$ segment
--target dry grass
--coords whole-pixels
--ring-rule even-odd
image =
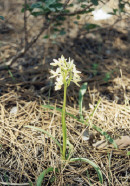
[[[29,185],[29,181],[36,185],[36,180],[40,173],[48,167],[58,167],[60,171],[56,175],[55,182],[51,185],[58,186],[76,186],[100,185],[97,174],[93,168],[87,164],[75,163],[67,164],[63,169],[59,149],[52,140],[40,132],[25,128],[24,126],[29,125],[42,128],[48,132],[62,143],[61,114],[55,110],[51,111],[47,109],[43,109],[41,105],[46,103],[50,100],[50,105],[62,107],[63,91],[54,92],[52,83],[49,79],[49,64],[53,58],[58,58],[62,53],[66,58],[70,57],[74,59],[77,67],[82,73],[82,78],[83,82],[88,82],[88,91],[84,98],[83,113],[86,120],[91,113],[101,97],[101,102],[93,116],[89,120],[89,125],[88,129],[90,138],[87,142],[82,139],[82,135],[87,127],[66,115],[66,119],[68,137],[74,148],[74,152],[73,157],[82,157],[87,158],[95,162],[101,169],[104,181],[103,186],[111,185],[112,186],[129,186],[130,166],[129,158],[126,154],[129,147],[122,148],[117,150],[112,147],[101,149],[94,148],[93,145],[97,141],[105,139],[91,128],[91,124],[95,124],[98,127],[107,132],[115,139],[121,136],[130,136],[130,125],[129,116],[130,112],[129,101],[129,45],[130,36],[129,33],[129,19],[124,19],[113,26],[104,22],[101,23],[102,27],[89,33],[81,27],[90,20],[87,18],[82,20],[78,26],[73,23],[73,17],[65,22],[65,27],[68,34],[63,37],[58,37],[54,40],[57,44],[53,44],[53,40],[43,40],[43,35],[39,40],[35,46],[23,57],[17,60],[10,71],[15,79],[10,76],[9,70],[1,71],[0,76],[0,171],[0,185],[8,185],[7,182],[12,183],[11,185]],[[21,11],[22,0],[17,1],[10,1],[10,11],[7,13],[1,9],[1,13],[5,18],[4,26],[8,23],[13,26],[14,32],[1,35],[0,52],[0,64],[2,64],[21,49],[23,37],[23,15]],[[79,89],[74,86],[70,86],[68,90],[67,99],[67,112],[78,116],[78,93]],[[36,34],[43,23],[43,19],[34,19],[30,16],[28,21],[29,39]],[[50,185],[50,181],[55,174],[46,175],[43,185]],[[111,73],[109,81],[103,81],[107,72]],[[92,64],[97,64],[98,68],[94,72]],[[116,20],[114,18],[110,22]]]
[[[90,181],[94,185],[99,185],[97,175],[91,166],[79,163],[68,164],[62,169],[59,150],[53,141],[40,132],[24,128],[25,125],[29,125],[42,128],[58,139],[62,144],[61,131],[61,114],[55,110],[51,111],[47,109],[43,109],[41,105],[46,103],[46,99],[35,98],[35,101],[26,101],[24,94],[16,93],[12,92],[5,94],[1,97],[0,107],[1,111],[0,120],[0,142],[1,146],[0,151],[0,162],[1,182],[24,183],[35,182],[40,173],[49,166],[57,167],[61,170],[57,175],[54,185],[90,185]],[[114,148],[108,149],[102,149],[98,150],[91,146],[87,141],[82,141],[82,134],[86,128],[82,124],[67,116],[66,119],[68,136],[70,141],[74,146],[74,152],[73,157],[85,157],[91,159],[99,165],[103,173],[104,179],[104,185],[128,185],[129,167],[129,159],[126,155],[126,149],[114,150]],[[108,101],[102,98],[101,102],[93,117],[89,120],[90,126],[89,130],[96,136],[95,132],[91,128],[91,123],[101,127],[105,131],[111,133],[114,138],[116,138],[121,135],[129,135],[129,111],[128,106],[123,105],[119,105],[113,102]],[[90,108],[86,110],[84,108],[84,114],[86,118],[92,111],[95,105],[91,104]],[[77,108],[68,107],[67,111],[75,115],[79,114]],[[48,184],[51,176],[46,176],[46,178],[43,185]],[[11,109],[15,106],[17,108],[16,112],[12,113]],[[94,140],[96,141],[104,137],[99,136]],[[89,172],[87,177],[86,169]],[[95,102],[97,101],[95,97]]]

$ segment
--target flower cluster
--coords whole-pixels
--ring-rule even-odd
[[[55,91],[56,90],[62,89],[61,88],[63,84],[69,86],[69,85],[71,81],[75,83],[78,87],[79,86],[78,82],[82,80],[81,79],[79,75],[80,72],[81,74],[81,72],[76,70],[76,67],[74,63],[73,64],[73,60],[70,60],[70,57],[68,62],[67,63],[67,59],[65,59],[63,55],[58,60],[54,59],[52,60],[55,62],[51,63],[49,63],[53,66],[58,66],[56,70],[57,71],[52,70],[49,72],[53,75],[49,78],[53,78],[56,77],[55,87]]]

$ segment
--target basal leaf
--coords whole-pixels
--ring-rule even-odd
[[[38,179],[36,183],[36,186],[42,186],[42,184],[43,180],[47,173],[48,174],[50,172],[54,171],[55,169],[55,172],[58,172],[58,169],[56,168],[50,167],[46,169],[40,174],[40,177],[39,175]]]
[[[91,114],[90,114],[88,119],[84,121],[82,118],[80,119],[72,114],[71,114],[67,112],[66,111],[66,115],[68,115],[74,119],[75,119],[79,122],[80,122],[85,125],[88,126],[89,126],[89,122],[88,124],[90,118],[93,117],[93,116],[97,109],[99,105],[101,100],[99,98],[99,101],[98,101],[96,106]],[[109,143],[113,144],[116,149],[117,147],[117,146],[115,142],[111,137],[110,135],[109,135],[100,128],[93,124],[90,126],[106,138],[107,141],[109,141]],[[62,109],[61,108],[57,108],[56,106],[56,108],[50,105],[42,105],[42,107],[47,108],[52,110],[56,109],[56,111],[58,111],[62,113]]]
[[[86,158],[71,158],[69,162],[82,161],[87,163],[94,167],[94,168],[96,171],[98,175],[100,183],[102,184],[103,182],[103,178],[102,173],[99,167],[92,161]]]
[[[110,135],[105,132],[100,128],[95,125],[92,125],[92,128],[99,132],[99,133],[105,137],[108,142],[109,140],[109,143],[113,144],[116,149],[118,148],[116,143],[115,142],[111,137]]]
[[[33,129],[44,133],[48,135],[46,136],[49,136],[57,145],[58,146],[59,146],[61,154],[62,154],[62,149],[61,145],[53,136],[43,129],[37,127],[29,126],[24,126],[24,127]]]
[[[79,93],[79,109],[80,119],[83,120],[82,112],[83,98],[84,94],[85,94],[87,89],[87,85],[88,85],[86,81],[81,87]]]

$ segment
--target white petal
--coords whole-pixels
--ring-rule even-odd
[[[60,90],[61,89],[61,85],[56,84],[58,85],[55,86],[55,90]]]
[[[61,68],[57,68],[56,71],[50,70],[50,73],[54,76],[49,77],[51,78],[55,77],[59,75],[61,70],[59,69]]]
[[[73,73],[82,73],[79,71],[77,71],[75,65],[74,65],[73,69]]]
[[[63,82],[63,78],[61,74],[60,76],[56,78],[57,83],[61,84],[62,86]]]
[[[56,81],[57,79],[57,82],[55,82],[55,90],[57,90],[61,89],[61,88],[63,84],[62,77],[57,77]]]
[[[54,60],[53,58],[54,64],[53,62],[51,63],[50,64],[50,65],[55,66],[59,65],[59,61],[55,59]]]

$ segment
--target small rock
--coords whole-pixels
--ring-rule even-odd
[[[18,110],[17,106],[13,107],[12,107],[11,111],[10,109],[10,114],[17,114]]]
[[[101,9],[97,10],[96,10],[92,12],[93,16],[94,16],[94,20],[105,20],[110,18],[111,17],[113,16],[109,14],[108,13]]]
[[[107,50],[105,51],[107,55],[110,55],[111,53],[111,51],[109,50]]]
[[[86,141],[89,140],[89,131],[87,130],[85,130],[82,135],[82,139]]]

